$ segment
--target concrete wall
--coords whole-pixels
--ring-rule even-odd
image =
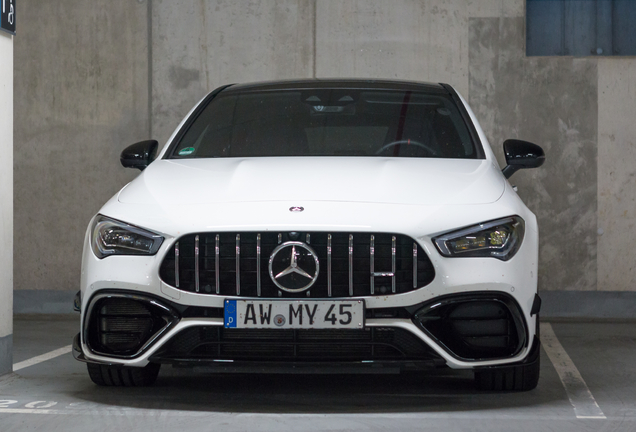
[[[0,246],[0,300],[0,375],[12,371],[13,297],[13,175],[13,65],[13,36],[0,31]]]
[[[597,286],[599,290],[619,291],[636,290],[636,256],[633,245],[636,228],[636,57],[624,60],[612,59],[602,59],[598,61],[598,230],[598,279]]]
[[[471,70],[469,100],[503,166],[505,162],[502,150],[502,142],[508,138],[520,138],[541,144],[547,155],[545,166],[537,170],[518,172],[510,180],[519,187],[519,194],[538,217],[540,229],[540,288],[546,290],[595,290],[597,279],[596,248],[597,214],[596,191],[597,179],[597,59],[583,59],[568,57],[526,57],[524,53],[524,17],[511,18],[480,18],[470,20],[470,60]]]
[[[636,268],[630,232],[636,217],[636,170],[630,160],[636,151],[635,107],[636,69],[635,58],[525,57],[525,2],[521,0],[346,0],[215,1],[155,0],[85,2],[65,0],[57,3],[21,0],[21,37],[16,40],[16,160],[16,248],[16,290],[37,290],[41,302],[63,303],[79,282],[79,255],[86,222],[105,200],[136,173],[119,167],[117,155],[126,144],[149,137],[164,143],[182,117],[205,93],[221,84],[257,80],[315,77],[373,77],[438,81],[453,83],[472,105],[503,166],[502,143],[507,137],[536,141],[546,149],[548,160],[542,169],[517,173],[512,179],[527,204],[538,216],[541,228],[540,283],[541,291],[635,291]],[[33,292],[15,297],[41,311],[48,310],[31,301]]]
[[[240,82],[312,77],[313,66],[314,2],[310,0],[233,1],[153,0],[152,5],[152,124],[153,137],[164,143],[184,115],[209,91],[221,85]]]
[[[49,2],[35,1],[20,2],[20,30],[15,39],[15,162],[14,167],[15,189],[15,285],[17,290],[78,290],[82,244],[87,224],[104,202],[135,176],[134,172],[119,166],[119,154],[125,146],[149,136],[148,103],[148,7],[146,3],[126,0],[108,0],[100,3],[68,0]],[[68,298],[68,312],[72,312],[72,294]]]

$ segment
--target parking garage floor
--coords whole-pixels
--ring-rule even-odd
[[[414,431],[431,430],[462,431],[636,431],[636,326],[634,322],[551,322],[542,324],[541,380],[537,389],[524,393],[498,393],[478,392],[473,388],[472,374],[460,371],[443,370],[423,375],[303,375],[209,374],[163,366],[156,386],[145,388],[108,388],[95,386],[88,377],[85,365],[74,360],[70,352],[70,343],[78,328],[78,316],[53,316],[32,315],[15,317],[14,326],[14,373],[0,378],[0,428],[1,432],[38,430],[47,431],[194,431],[205,430],[234,431]]]

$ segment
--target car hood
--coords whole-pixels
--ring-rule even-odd
[[[505,190],[505,181],[498,168],[490,160],[457,159],[318,157],[266,157],[262,158],[244,158],[165,160],[155,161],[138,177],[125,187],[118,196],[119,203],[156,205],[164,209],[174,206],[283,201],[301,204],[315,201],[416,205],[454,205],[487,204],[497,201]]]

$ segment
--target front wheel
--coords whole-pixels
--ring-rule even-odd
[[[528,391],[537,387],[540,374],[540,346],[539,317],[537,316],[536,332],[532,349],[524,363],[507,367],[479,369],[475,371],[475,385],[478,390],[489,391]]]
[[[487,391],[528,391],[537,387],[540,373],[540,362],[538,358],[535,362],[527,365],[522,365],[499,369],[486,370],[475,372],[475,384],[478,390]]]
[[[160,368],[161,364],[150,363],[144,367],[139,367],[111,366],[92,363],[87,363],[88,372],[91,379],[95,384],[102,386],[136,387],[145,386],[150,386],[156,381]]]

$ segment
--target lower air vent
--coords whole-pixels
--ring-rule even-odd
[[[184,330],[175,336],[167,346],[156,357],[164,361],[184,359],[207,360],[282,361],[352,361],[375,360],[410,360],[417,361],[430,360],[440,358],[420,339],[405,329],[372,327],[365,331],[355,330],[303,330],[227,329],[220,327],[203,326]]]
[[[414,321],[418,324],[455,356],[467,360],[482,360],[512,357],[520,351],[526,340],[526,333],[521,312],[515,302],[507,296],[500,294],[489,294],[476,293],[474,294],[442,298],[421,309],[415,314]]]
[[[86,339],[93,352],[124,357],[129,357],[138,353],[152,340],[154,336],[164,331],[175,319],[174,314],[168,309],[151,300],[140,297],[114,294],[110,295],[104,294],[97,296],[92,302],[88,321]]]

